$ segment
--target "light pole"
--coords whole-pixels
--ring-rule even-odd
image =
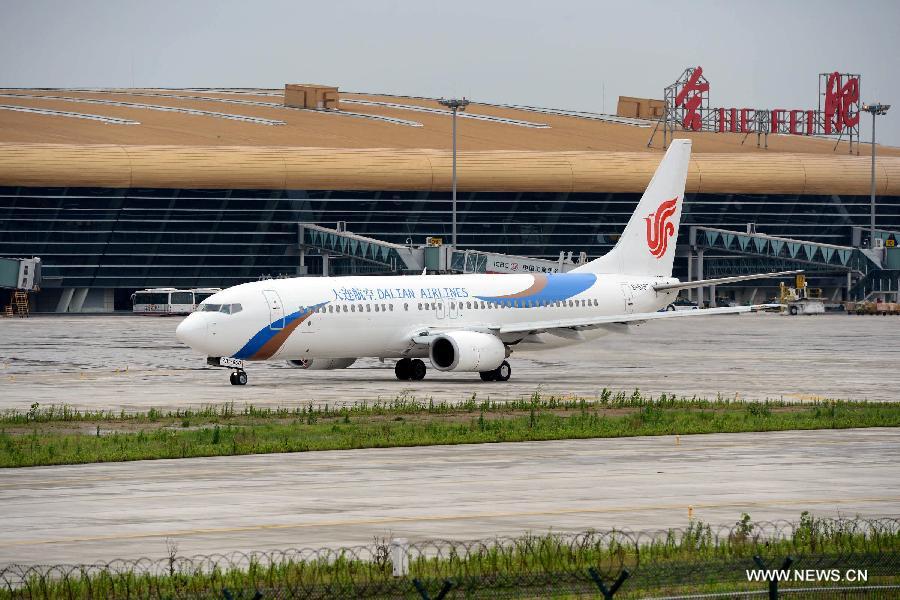
[[[465,109],[469,102],[465,97],[461,99],[447,99],[441,98],[438,103],[452,110],[452,115],[452,245],[455,250],[457,243],[457,179],[456,172],[457,154],[456,150],[457,146],[456,141],[456,122],[457,112]]]
[[[872,117],[871,160],[871,187],[870,210],[870,229],[869,248],[875,250],[875,218],[876,174],[875,170],[876,158],[875,133],[875,119],[876,115],[885,115],[891,106],[879,103],[872,104],[864,104],[860,110],[871,113]]]

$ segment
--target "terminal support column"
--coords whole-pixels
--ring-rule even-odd
[[[694,254],[692,250],[688,253],[687,276],[687,281],[689,282],[693,281],[693,275],[692,277],[693,270]],[[687,296],[687,300],[692,302],[693,296],[693,292],[691,288],[686,289]]]
[[[64,288],[61,292],[60,298],[57,304],[56,311],[58,313],[64,313],[68,312],[69,308],[75,289],[76,288]]]
[[[697,253],[697,274],[696,276],[697,280],[702,280],[704,277],[704,266],[703,262],[704,254],[704,249],[699,249]],[[697,304],[702,308],[704,301],[704,295],[705,295],[703,286],[696,289],[698,295],[697,300]]]

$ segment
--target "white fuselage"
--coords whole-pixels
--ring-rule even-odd
[[[178,337],[196,350],[210,356],[251,360],[427,356],[428,348],[411,342],[418,331],[488,330],[506,325],[657,311],[672,302],[677,293],[654,291],[653,284],[672,282],[672,278],[586,273],[563,274],[372,276],[276,279],[242,284],[212,295],[178,327]],[[500,334],[502,341],[516,351],[545,349],[578,343],[599,337],[608,329],[596,328],[565,336],[542,333]],[[224,313],[214,307],[225,306]]]

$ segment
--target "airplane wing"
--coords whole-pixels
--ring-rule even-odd
[[[696,317],[729,314],[737,314],[777,309],[781,308],[781,304],[763,304],[749,306],[727,307],[679,311],[654,312],[650,313],[638,313],[566,319],[539,321],[506,325],[491,329],[497,334],[512,333],[537,333],[551,331],[557,329],[575,329],[590,328],[610,324],[640,322],[661,319]]]
[[[767,311],[783,308],[781,304],[761,304],[757,305],[690,310],[608,315],[568,319],[545,320],[505,325],[491,325],[468,327],[429,328],[412,334],[412,341],[417,344],[427,344],[437,335],[444,332],[463,329],[499,335],[520,333],[525,334],[550,333],[563,337],[577,336],[579,330],[641,322],[662,319],[697,317]]]
[[[654,285],[653,289],[657,291],[686,289],[716,285],[726,284],[756,279],[783,277],[803,273],[803,270],[792,270],[788,271],[754,274],[692,281],[669,284],[664,284]]]

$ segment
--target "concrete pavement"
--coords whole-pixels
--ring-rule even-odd
[[[530,395],[540,386],[545,394],[597,396],[604,387],[630,394],[635,388],[656,395],[664,392],[690,396],[802,400],[821,398],[896,400],[900,382],[900,317],[830,315],[801,317],[762,314],[695,318],[654,322],[634,327],[631,334],[611,334],[596,342],[540,353],[514,353],[511,358],[513,374],[509,383],[482,383],[476,373],[443,374],[431,368],[424,382],[401,382],[394,379],[393,364],[366,358],[347,370],[311,371],[289,368],[284,361],[248,365],[249,386],[229,386],[227,370],[206,368],[204,359],[174,339],[174,331],[181,318],[147,317],[49,317],[0,321],[0,409],[27,410],[35,401],[42,405],[66,403],[79,408],[124,410],[172,409],[226,402],[272,406],[297,406],[313,402],[334,405],[406,395],[426,400],[457,402],[477,393],[479,398],[507,399]]]
[[[166,539],[175,540],[182,555],[295,547],[335,546],[371,543],[374,536],[467,539],[538,532],[618,527],[644,529],[687,525],[688,505],[694,506],[694,518],[716,524],[733,524],[745,510],[756,520],[797,519],[804,509],[823,516],[900,515],[900,429],[875,429],[703,435],[654,437],[381,449],[170,460],[0,470],[0,509],[4,517],[0,537],[0,563],[77,563],[166,554]]]

